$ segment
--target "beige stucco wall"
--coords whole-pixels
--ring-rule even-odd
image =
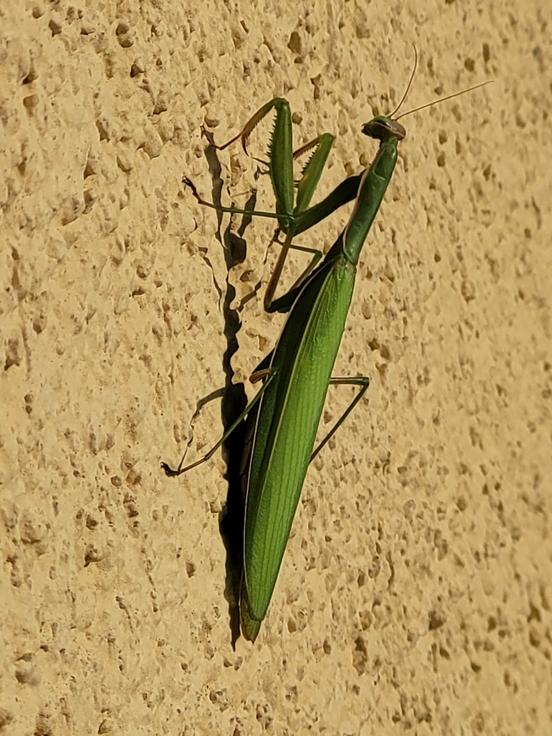
[[[0,732],[9,736],[79,734],[377,735],[386,734],[550,734],[552,713],[551,419],[550,62],[547,49],[552,13],[543,2],[416,2],[244,2],[5,0],[0,6],[0,383],[2,418],[0,425]],[[225,586],[225,552],[217,523],[228,489],[222,455],[176,481],[162,475],[160,460],[178,461],[197,402],[228,380],[243,381],[275,342],[283,318],[263,315],[261,298],[243,299],[270,270],[263,260],[273,226],[256,220],[239,233],[240,217],[218,223],[216,213],[200,208],[180,182],[186,173],[208,199],[221,183],[223,200],[244,203],[252,186],[258,187],[258,207],[273,208],[271,186],[237,145],[206,159],[202,125],[220,142],[236,132],[256,108],[276,94],[288,97],[295,113],[297,145],[326,130],[338,136],[319,193],[369,164],[376,146],[359,133],[363,121],[396,105],[412,67],[414,41],[421,59],[407,108],[492,77],[494,85],[403,120],[408,132],[393,181],[365,248],[336,373],[370,375],[367,398],[310,469],[270,613],[254,647],[240,640],[233,651]],[[222,431],[220,404],[212,401],[196,421],[190,460],[212,444]],[[345,210],[302,237],[302,244],[328,247],[346,220]],[[331,389],[325,421],[332,422],[352,396],[348,389]],[[263,157],[268,123],[251,139],[253,152]],[[235,338],[239,346],[225,375],[222,355]],[[285,274],[289,282],[305,262],[295,256]]]

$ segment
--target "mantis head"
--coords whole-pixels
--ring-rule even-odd
[[[368,136],[383,142],[387,140],[394,139],[398,141],[402,140],[406,134],[405,128],[395,120],[385,116],[378,116],[362,126],[362,133]]]

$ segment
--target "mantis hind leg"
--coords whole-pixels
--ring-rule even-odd
[[[247,416],[259,401],[276,374],[268,368],[263,368],[259,371],[254,373],[251,379],[252,381],[263,380],[263,384],[257,393],[247,405],[243,411],[234,421],[213,447],[205,454],[197,460],[185,466],[183,464],[187,453],[188,445],[182,457],[178,466],[174,468],[165,462],[161,462],[161,466],[165,473],[169,477],[176,477],[208,461],[238,426]],[[199,404],[194,415],[194,419],[206,403],[212,399],[221,397],[226,389],[218,389],[210,394],[208,397]]]
[[[348,417],[359,402],[368,388],[369,384],[369,378],[365,376],[357,377],[331,377],[330,383],[336,385],[355,385],[360,387],[358,392],[342,415],[335,423],[324,438],[312,453],[310,459],[310,463],[314,459]]]

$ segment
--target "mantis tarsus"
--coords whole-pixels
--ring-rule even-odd
[[[248,456],[243,547],[244,565],[240,605],[241,628],[245,638],[255,641],[271,599],[309,463],[349,414],[368,388],[368,377],[332,378],[331,374],[338,352],[352,296],[358,260],[367,235],[378,211],[396,164],[398,144],[406,135],[398,119],[429,105],[424,105],[394,118],[405,98],[414,75],[415,65],[407,89],[399,105],[390,116],[376,116],[362,127],[364,134],[379,141],[378,152],[370,165],[361,175],[348,178],[316,206],[309,205],[331,147],[333,136],[325,134],[293,153],[290,107],[285,99],[276,98],[267,103],[254,114],[240,133],[219,149],[241,138],[244,149],[250,132],[269,111],[276,109],[276,120],[269,151],[269,168],[276,199],[276,212],[252,212],[232,207],[218,207],[201,199],[192,183],[185,179],[199,202],[219,210],[276,218],[286,236],[276,265],[267,287],[264,303],[267,311],[290,312],[274,349],[258,367],[251,379],[263,381],[260,390],[215,446],[205,456],[183,468],[184,457],[175,470],[163,462],[164,471],[171,476],[177,476],[209,459],[240,422],[246,419],[253,433],[253,441]],[[355,203],[349,221],[321,262],[315,265],[321,254],[317,255],[289,291],[275,300],[274,295],[293,237],[322,220],[340,206],[354,199]],[[359,386],[358,393],[320,445],[312,451],[329,383]],[[313,153],[303,170],[294,201],[293,158],[311,149]],[[484,83],[429,103],[434,104],[483,86]]]

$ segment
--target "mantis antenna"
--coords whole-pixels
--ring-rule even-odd
[[[403,95],[399,103],[393,112],[388,116],[390,119],[394,119],[395,114],[396,114],[404,102],[409,92],[417,69],[418,61],[418,55],[416,47],[414,44],[412,44],[414,52],[414,63],[407,86]]]
[[[420,106],[412,109],[398,116],[395,120],[398,120],[406,116],[424,109],[441,103],[464,94],[492,83],[495,80],[488,80],[478,84],[446,96],[442,97]]]

